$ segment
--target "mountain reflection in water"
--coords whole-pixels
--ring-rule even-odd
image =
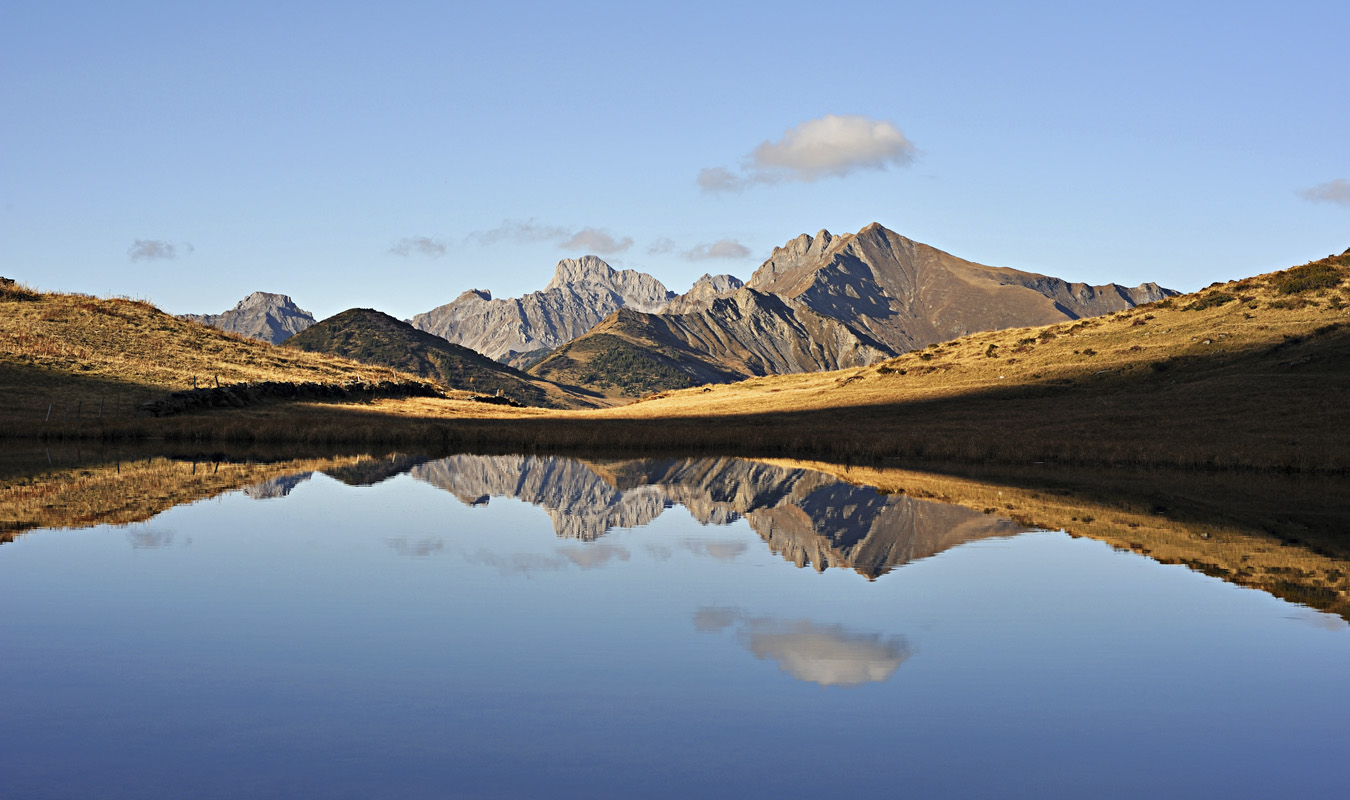
[[[726,525],[743,518],[776,554],[801,567],[851,569],[872,580],[896,567],[972,540],[1013,535],[1031,529],[1015,522],[960,506],[880,492],[873,488],[846,483],[823,473],[734,458],[650,459],[615,461],[587,461],[557,456],[463,454],[432,461],[405,455],[374,462],[361,469],[346,467],[334,475],[348,484],[367,485],[407,472],[415,479],[451,493],[468,507],[483,506],[493,497],[520,500],[545,509],[559,538],[595,542],[612,529],[646,526],[675,504],[683,507],[702,525]],[[564,551],[557,563],[494,563],[506,571],[559,568],[569,563],[586,569],[612,560],[614,552]],[[279,477],[244,490],[252,498],[282,497],[309,475]],[[690,541],[687,549],[721,559],[735,558],[744,548],[733,543]],[[428,555],[436,548],[390,542],[400,553]]]

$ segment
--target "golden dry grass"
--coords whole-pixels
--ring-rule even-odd
[[[1108,316],[1055,325],[975,334],[859,370],[769,377],[665,393],[628,406],[592,411],[513,409],[449,400],[415,399],[343,405],[296,404],[203,413],[165,420],[128,419],[67,421],[45,427],[8,425],[8,435],[108,438],[148,436],[215,441],[536,449],[707,452],[871,460],[893,458],[980,461],[1166,465],[1182,467],[1334,471],[1350,469],[1350,287],[1345,286],[1350,258],[1343,256],[1281,273],[1251,278]],[[241,341],[238,355],[219,350],[208,360],[196,354],[202,340],[224,347],[201,326],[155,318],[152,325],[168,327],[177,345],[152,362],[159,382],[222,360],[270,358],[273,347]],[[111,372],[85,344],[86,351],[45,369],[46,373]],[[83,318],[63,322],[63,341],[78,342],[82,330],[111,321]],[[142,362],[117,374],[136,380],[153,365]],[[109,348],[108,362],[135,344],[120,339]],[[1320,277],[1313,282],[1293,280],[1311,269]],[[301,365],[282,361],[271,368],[297,370]]]
[[[130,417],[141,401],[170,392],[200,386],[260,381],[331,382],[390,380],[395,372],[341,358],[281,348],[162,313],[146,302],[118,298],[102,299],[79,294],[35,293],[16,286],[0,292],[0,390],[5,418],[41,422],[50,403],[55,417],[71,418],[78,411],[81,418],[98,417],[100,405],[103,417]],[[414,380],[416,376],[398,375],[400,380]]]

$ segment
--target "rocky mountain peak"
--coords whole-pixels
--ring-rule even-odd
[[[311,313],[298,307],[289,296],[258,291],[250,294],[240,301],[230,310],[220,314],[195,315],[190,313],[181,317],[264,341],[276,344],[313,325],[315,320]]]
[[[743,286],[744,282],[734,276],[727,274],[712,275],[706,273],[696,281],[690,291],[705,290],[720,294],[737,290]]]
[[[781,275],[804,265],[818,261],[836,244],[847,237],[836,237],[827,230],[822,228],[814,237],[804,233],[791,240],[781,247],[776,247],[769,258],[752,276],[747,285],[766,285]]]
[[[587,255],[577,259],[562,259],[557,263],[553,279],[545,286],[545,291],[584,282],[608,285],[612,283],[616,272],[611,266],[597,256]]]
[[[290,296],[259,291],[255,291],[244,298],[233,307],[232,311],[251,311],[265,308],[270,309],[284,310],[306,314],[310,313],[301,309],[295,304]]]
[[[705,309],[717,298],[725,296],[744,287],[744,282],[734,276],[727,274],[714,275],[705,274],[696,281],[688,292],[671,300],[660,312],[670,314],[689,313]]]

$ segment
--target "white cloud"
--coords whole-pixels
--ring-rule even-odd
[[[444,256],[446,252],[446,245],[441,241],[427,237],[419,236],[401,239],[388,250],[389,254],[405,257],[417,255],[432,258],[438,258]]]
[[[751,250],[743,244],[731,239],[722,239],[710,244],[700,244],[687,251],[683,255],[686,259],[693,260],[724,259],[739,259],[751,256]]]
[[[1324,202],[1350,206],[1350,182],[1345,179],[1335,179],[1299,192],[1300,196],[1311,202]]]
[[[724,167],[703,168],[696,180],[704,191],[713,193],[739,190],[753,184],[787,181],[814,181],[827,177],[840,177],[863,170],[883,170],[893,166],[905,166],[913,161],[918,150],[893,123],[860,115],[825,115],[788,129],[780,140],[763,142],[749,154],[739,175]]]
[[[185,255],[193,253],[195,249],[191,244],[178,245],[164,240],[147,240],[137,239],[128,249],[127,254],[133,261],[152,260],[171,260],[176,258],[181,254]]]
[[[630,248],[634,241],[629,237],[617,239],[606,231],[594,228],[588,227],[578,231],[560,245],[563,250],[580,250],[590,254],[606,255],[620,253]]]

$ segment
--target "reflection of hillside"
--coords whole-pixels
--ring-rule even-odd
[[[103,524],[122,525],[146,520],[174,506],[209,498],[246,487],[255,487],[255,497],[281,491],[286,482],[319,469],[331,469],[358,464],[369,456],[350,456],[335,458],[309,458],[267,463],[194,460],[161,457],[101,459],[37,472],[29,478],[0,485],[0,542],[11,540],[16,533],[36,528],[80,528]]]
[[[1028,528],[965,508],[881,493],[871,488],[845,483],[819,472],[739,459],[662,459],[588,463],[557,457],[460,455],[421,465],[413,469],[413,476],[451,492],[468,505],[481,505],[491,497],[511,497],[540,506],[549,513],[558,536],[594,541],[613,528],[646,525],[673,504],[683,505],[700,523],[722,525],[744,517],[774,551],[799,566],[851,568],[872,579],[894,567],[967,541],[1022,532]]]
[[[790,469],[816,469],[849,481],[916,496],[990,512],[996,509],[1023,524],[1089,537],[1170,564],[1182,564],[1193,570],[1350,619],[1350,542],[1343,533],[1350,528],[1350,484],[1344,477],[1144,470],[1113,470],[1106,474],[1081,468],[1049,470],[989,470],[988,476],[978,479],[896,469],[840,466],[821,462],[771,462]]]
[[[593,540],[612,527],[635,527],[654,520],[668,505],[681,504],[702,524],[726,524],[743,516],[776,553],[801,566],[851,568],[873,578],[889,568],[975,538],[1004,535],[1030,527],[1062,529],[1298,602],[1350,619],[1350,549],[1343,531],[1350,529],[1350,484],[1341,476],[1314,477],[1145,470],[992,470],[979,479],[898,470],[794,461],[748,461],[733,459],[582,461],[546,456],[457,456],[412,467],[413,475],[455,493],[466,504],[485,502],[491,497],[517,497],[547,508],[559,535]],[[288,458],[283,454],[245,452],[207,457],[176,453],[146,458],[115,451],[86,455],[57,450],[0,454],[0,543],[32,528],[73,528],[143,521],[171,507],[245,488],[252,497],[281,497],[306,474],[321,470],[360,483],[401,472],[417,459],[361,456]]]
[[[372,486],[385,480],[410,471],[413,467],[426,461],[426,456],[394,454],[384,458],[363,460],[354,464],[324,470],[325,474],[345,484],[352,486]]]

